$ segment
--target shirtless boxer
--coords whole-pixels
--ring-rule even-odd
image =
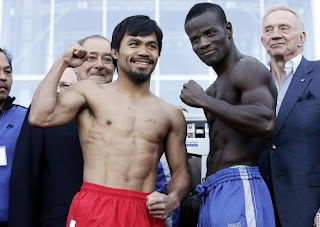
[[[55,63],[48,74],[36,90],[33,100],[29,120],[32,125],[40,127],[51,127],[65,124],[76,116],[78,122],[78,126],[84,161],[84,181],[81,191],[75,196],[70,209],[67,226],[164,226],[164,221],[188,194],[190,182],[187,166],[187,156],[185,144],[186,132],[186,125],[183,114],[178,108],[163,101],[149,91],[151,74],[155,67],[161,51],[162,39],[162,32],[155,22],[146,16],[135,16],[124,19],[114,30],[111,44],[113,57],[117,60],[118,72],[118,78],[114,83],[100,85],[92,80],[79,81],[60,95],[56,95],[56,88],[58,84],[60,73],[67,67],[77,67],[88,59],[87,52],[79,45],[73,43]],[[172,176],[167,187],[168,195],[154,192],[158,161],[165,150]],[[90,116],[77,115],[83,108],[89,108]]]
[[[241,54],[235,46],[232,35],[232,25],[227,20],[223,10],[219,5],[208,3],[200,3],[191,8],[185,20],[185,30],[190,40],[193,50],[203,62],[214,69],[218,76],[215,82],[204,92],[200,86],[193,80],[184,85],[181,94],[181,100],[191,107],[203,108],[209,125],[210,141],[210,151],[207,162],[207,177],[205,183],[196,186],[200,196],[204,196],[199,215],[199,226],[274,226],[274,217],[272,204],[269,192],[259,172],[258,168],[253,166],[255,162],[271,137],[275,127],[275,110],[277,91],[268,69],[264,65],[254,58]]]

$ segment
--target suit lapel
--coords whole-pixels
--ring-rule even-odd
[[[299,97],[305,90],[312,79],[312,75],[308,75],[312,70],[311,64],[303,57],[294,75],[284,98],[277,117],[277,124],[275,133],[274,134],[274,138],[283,125],[294,106],[296,104]]]

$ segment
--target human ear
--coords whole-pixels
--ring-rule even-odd
[[[304,44],[306,37],[306,33],[304,32],[302,32],[299,37],[298,47],[304,46],[302,45]]]
[[[111,54],[114,59],[118,59],[117,52],[114,48],[112,49],[111,50]]]
[[[227,33],[229,38],[231,38],[233,34],[232,28],[232,24],[229,22],[227,22],[226,27]]]

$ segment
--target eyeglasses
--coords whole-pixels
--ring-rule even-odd
[[[69,83],[61,82],[63,83],[59,83],[59,85],[58,85],[61,90],[63,91],[69,88],[72,84],[73,83]]]

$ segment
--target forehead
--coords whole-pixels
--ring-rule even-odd
[[[221,28],[223,27],[218,19],[218,18],[217,14],[211,11],[209,11],[195,17],[188,21],[185,25],[185,29],[188,35],[194,32],[199,31],[205,31],[211,28],[216,28],[220,27]]]
[[[265,27],[268,26],[281,24],[296,25],[297,23],[297,18],[292,12],[285,10],[276,10],[267,15],[266,19],[265,17],[264,25]]]
[[[82,46],[89,52],[95,52],[100,53],[104,52],[109,53],[111,52],[111,46],[110,42],[104,39],[100,38],[92,38],[85,41]]]
[[[0,52],[0,63],[3,67],[7,67],[6,66],[10,67],[9,62],[6,56],[3,52]]]
[[[150,43],[151,42],[158,43],[157,38],[155,33],[153,33],[149,35],[145,36],[134,36],[128,35],[126,32],[123,37],[121,42],[127,42],[131,40],[136,40],[138,41]]]

